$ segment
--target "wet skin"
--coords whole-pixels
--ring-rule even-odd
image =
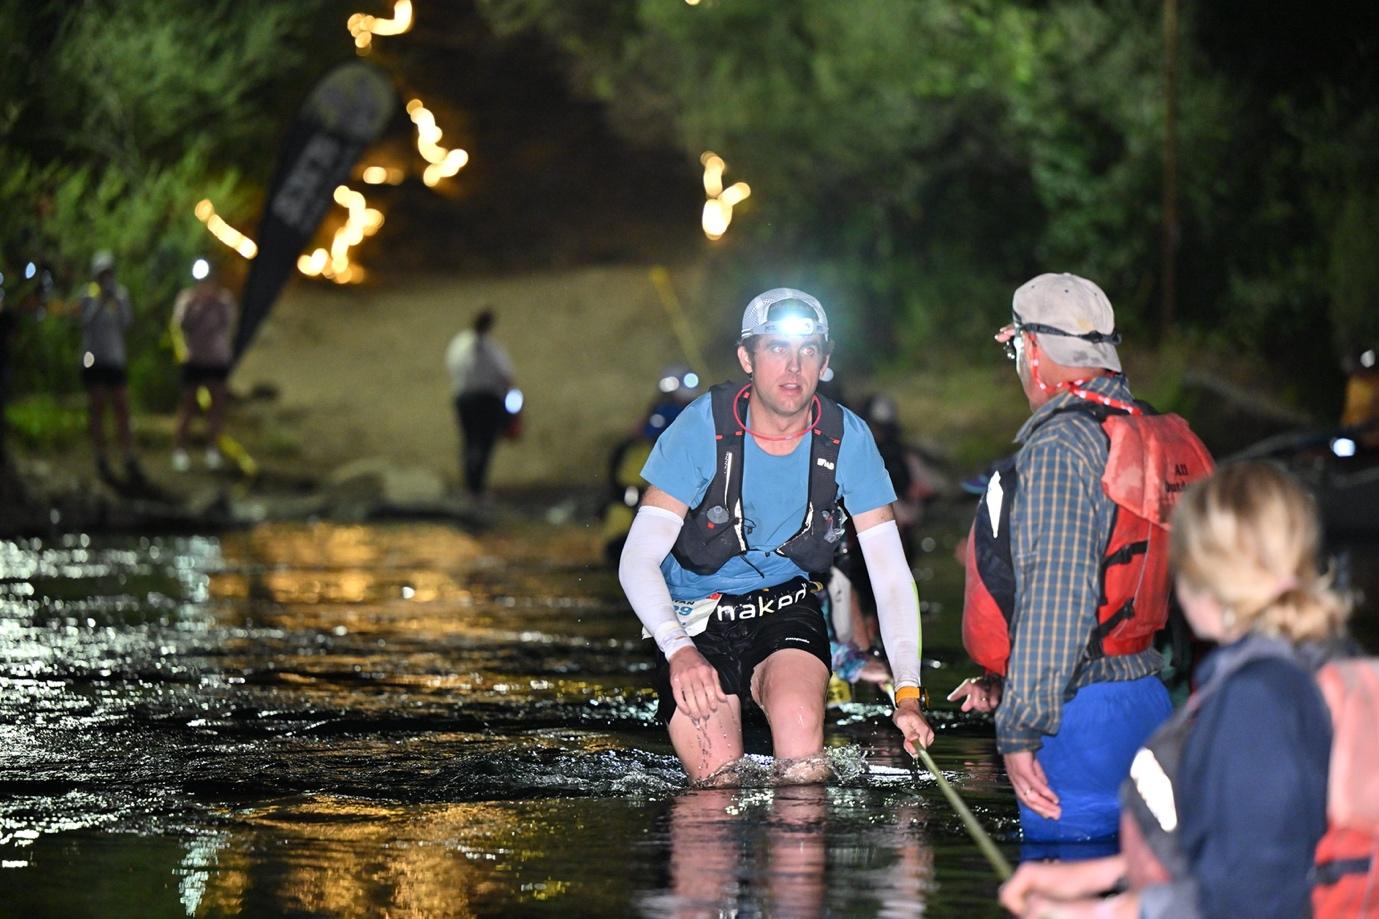
[[[818,334],[807,336],[768,335],[757,337],[738,347],[739,364],[752,378],[752,395],[750,423],[754,431],[770,436],[795,434],[807,427],[821,374],[828,364],[827,343]],[[780,455],[790,452],[797,443],[793,441],[757,441],[769,453]]]

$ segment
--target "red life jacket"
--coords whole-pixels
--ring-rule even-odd
[[[1333,738],[1328,770],[1327,827],[1314,852],[1312,906],[1315,919],[1376,919],[1379,915],[1379,772],[1373,768],[1379,753],[1379,657],[1329,661],[1316,672],[1316,679],[1332,719]],[[1121,849],[1126,861],[1127,879],[1132,889],[1168,882],[1188,871],[1177,839],[1177,775],[1184,744],[1196,712],[1211,690],[1225,681],[1222,671],[1140,749],[1122,791]],[[1230,672],[1263,655],[1288,653],[1277,645],[1258,644],[1226,668]]]
[[[1108,461],[1100,483],[1115,506],[1113,526],[1099,566],[1100,592],[1096,626],[1088,640],[1088,658],[1143,652],[1167,621],[1170,586],[1168,568],[1168,517],[1178,496],[1188,484],[1208,475],[1214,467],[1209,452],[1179,415],[1156,413],[1139,403],[1140,414],[1079,400],[1058,411],[1086,411],[1098,420],[1109,442]],[[1005,675],[1010,651],[1009,627],[1015,604],[1014,573],[1010,544],[1010,510],[1019,486],[1014,456],[998,463],[979,506],[967,543],[963,628],[963,642],[971,658],[990,672]]]

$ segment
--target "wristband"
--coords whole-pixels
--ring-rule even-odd
[[[897,705],[904,701],[912,699],[918,702],[922,699],[922,693],[920,687],[912,685],[905,685],[897,688],[894,695],[894,700]]]

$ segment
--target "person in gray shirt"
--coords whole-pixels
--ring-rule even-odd
[[[93,257],[91,269],[93,278],[80,302],[82,380],[88,395],[88,419],[90,439],[98,470],[103,480],[115,481],[106,454],[107,443],[104,422],[107,406],[113,412],[117,434],[128,478],[132,481],[141,481],[143,476],[134,453],[127,389],[125,334],[134,317],[127,291],[115,281],[115,258],[108,252],[101,251]]]

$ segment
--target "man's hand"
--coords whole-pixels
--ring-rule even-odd
[[[716,712],[720,705],[728,703],[727,696],[723,691],[716,671],[692,644],[676,652],[669,658],[670,683],[676,704],[693,721],[701,721]]]
[[[950,701],[961,701],[961,712],[976,711],[987,713],[994,711],[1001,701],[1003,685],[999,678],[991,677],[980,677],[964,679],[946,698]]]
[[[904,736],[904,748],[912,757],[917,755],[916,745],[926,748],[933,744],[934,732],[921,712],[918,700],[907,699],[898,703],[892,717],[893,722]]]
[[[1043,915],[1032,910],[1040,898],[1073,899],[1097,896],[1113,889],[1125,877],[1126,861],[1122,854],[1098,859],[1066,863],[1027,861],[1019,866],[1012,878],[1000,887],[999,899],[1002,906],[1015,915]]]
[[[1059,799],[1048,784],[1044,771],[1036,759],[1034,751],[1020,751],[1004,755],[1006,769],[1018,799],[1028,808],[1043,817],[1056,820],[1062,815]]]

